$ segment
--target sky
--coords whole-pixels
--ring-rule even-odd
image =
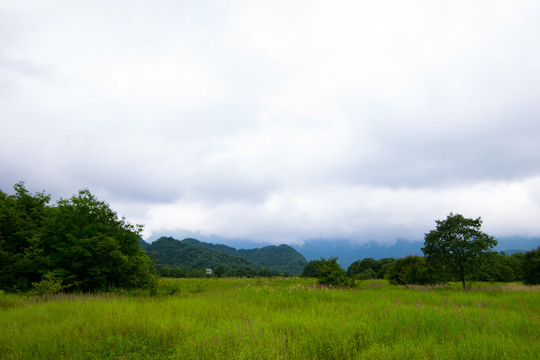
[[[85,187],[132,223],[145,224],[144,238],[179,231],[272,244],[301,244],[310,239],[346,239],[352,243],[393,243],[397,238],[418,241],[451,212],[484,219],[482,230],[496,236],[540,236],[540,2],[519,0],[365,1],[236,1],[166,1],[59,1],[0,0],[0,189],[11,194],[13,185],[24,180],[29,191],[45,191],[55,197],[67,198]]]

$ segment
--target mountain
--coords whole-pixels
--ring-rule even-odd
[[[350,239],[308,239],[301,245],[291,245],[297,252],[308,261],[322,258],[338,257],[338,262],[343,268],[347,269],[349,265],[355,261],[370,257],[376,259],[380,259],[389,257],[400,258],[409,255],[422,255],[423,239],[406,240],[397,238],[394,242],[382,243],[372,241],[359,244]],[[185,241],[194,245],[205,247],[223,252],[231,255],[240,256],[255,260],[249,253],[239,253],[238,248],[254,248],[267,245],[247,240],[231,239],[222,238],[218,236],[207,237],[202,234],[189,233],[184,231],[174,235],[189,237]],[[540,246],[540,237],[508,236],[504,237],[497,237],[499,244],[492,250],[503,251],[509,255],[508,249],[520,249],[519,251],[525,252]],[[193,239],[193,235],[209,242],[203,242]],[[223,242],[229,245],[217,245],[211,243],[221,243]],[[147,240],[151,241],[159,235],[156,235]],[[274,257],[273,261],[278,261]]]
[[[237,252],[239,251],[233,247],[228,246],[223,244],[215,244],[204,242],[202,242],[196,239],[192,238],[186,238],[182,240],[183,243],[187,243],[193,245],[207,248],[219,251],[223,253],[235,256],[238,256]]]
[[[300,274],[307,263],[306,259],[294,249],[288,245],[270,246],[259,248],[238,250],[227,245],[206,243],[192,238],[187,238],[181,241],[170,237],[163,237],[150,244],[141,244],[149,256],[154,256],[157,265],[172,265],[184,267],[188,269],[209,268],[215,268],[220,265],[232,269],[237,269],[245,267],[249,267],[254,269],[267,268],[277,273]]]
[[[391,257],[396,258],[401,258],[410,255],[418,255],[423,256],[421,249],[424,245],[424,240],[411,241],[402,239],[398,239],[394,242],[390,244],[378,243],[373,241],[362,244],[354,244],[347,240],[337,240],[319,239],[317,240],[306,240],[302,246],[295,246],[295,249],[301,253],[309,260],[315,260],[321,258],[338,257],[338,262],[342,267],[346,269],[355,261],[370,257],[375,259],[379,259]],[[540,246],[540,238],[536,237],[526,237],[515,236],[511,237],[503,237],[497,238],[499,244],[492,250],[500,252],[502,251],[509,255],[516,252],[525,252]],[[508,249],[521,249],[519,250],[506,250]]]
[[[139,245],[143,250],[147,248],[146,247],[150,245],[150,244],[146,242],[141,238],[139,240]]]
[[[346,240],[332,240],[321,239],[317,240],[307,240],[303,245],[294,247],[300,252],[309,260],[314,260],[322,258],[338,257],[338,262],[345,270],[354,262],[366,258],[382,259],[391,257],[395,258],[399,258],[411,255],[422,255],[421,247],[423,246],[423,242],[411,242],[399,239],[391,244],[381,244],[374,241],[362,244],[358,244],[352,243]]]
[[[507,256],[509,256],[520,253],[524,253],[528,251],[527,250],[519,249],[506,249],[508,250],[504,250],[500,252],[503,253]]]
[[[180,241],[170,237],[163,237],[150,244],[144,249],[148,255],[154,259],[157,266],[180,266],[189,270],[207,268],[216,269],[220,264],[230,269],[238,269],[248,267],[255,269],[260,267],[252,261],[245,258],[231,255],[215,250]]]
[[[290,246],[284,244],[277,246],[272,245],[261,248],[245,249],[236,249],[227,245],[206,243],[192,238],[185,238],[182,242],[219,251],[230,255],[242,257],[252,261],[262,268],[268,268],[273,271],[294,274],[300,274],[307,262],[303,255]]]
[[[540,237],[534,237],[512,236],[507,236],[505,237],[497,237],[498,243],[494,250],[499,251],[503,251],[509,255],[511,255],[508,251],[522,252],[526,252],[530,250],[535,249],[540,246]]]
[[[263,267],[265,267],[275,271],[294,274],[300,274],[303,270],[308,261],[302,255],[290,246],[282,244],[283,245],[275,246],[272,245],[257,249],[247,249],[249,250],[242,249],[238,250],[238,254],[253,261]]]

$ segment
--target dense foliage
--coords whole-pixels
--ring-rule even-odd
[[[301,275],[303,277],[318,277],[318,267],[317,269],[318,260],[312,260],[308,262],[304,268]]]
[[[439,268],[444,268],[445,272],[449,271],[453,271],[458,275],[464,289],[465,287],[466,275],[474,271],[475,260],[484,252],[497,245],[497,240],[492,236],[490,236],[480,231],[482,222],[481,218],[474,219],[470,218],[466,218],[460,214],[455,215],[451,213],[445,220],[436,220],[436,228],[425,235],[424,247],[422,249],[428,262],[434,269]]]
[[[471,273],[468,275],[468,279],[475,281],[498,282],[507,282],[518,281],[522,279],[522,273],[521,264],[523,257],[523,253],[516,253],[508,256],[506,254],[493,251],[488,251],[481,254],[475,259],[471,261],[473,264]]]
[[[336,257],[332,257],[328,259],[322,258],[318,260],[311,260],[304,268],[302,275],[304,277],[317,277],[320,284],[338,286],[354,286],[354,280],[347,276],[347,274],[337,262],[338,258]]]
[[[426,261],[424,257],[416,256],[411,255],[403,258],[397,259],[387,273],[386,278],[393,284],[424,284],[435,283],[432,272],[426,264]]]
[[[155,282],[155,272],[150,260],[141,249],[139,245],[141,226],[134,226],[119,218],[115,212],[110,209],[108,204],[99,200],[87,190],[83,190],[69,199],[60,199],[55,205],[50,205],[50,196],[42,193],[29,194],[22,182],[14,186],[15,194],[9,195],[0,190],[0,288],[12,291],[26,291],[34,289],[45,291],[48,286],[55,291],[87,291],[118,287],[131,287],[152,286]]]
[[[525,284],[533,285],[540,284],[540,246],[537,249],[526,252],[523,256],[522,266],[523,278]]]
[[[429,264],[423,256],[408,256],[400,259],[386,258],[378,260],[367,258],[357,261],[350,265],[346,274],[349,279],[349,284],[353,280],[386,279],[393,284],[442,284],[451,281],[460,281],[454,271],[449,271],[439,264],[435,267]],[[510,282],[523,280],[527,284],[535,284],[525,280],[523,274],[527,272],[535,275],[538,280],[538,262],[534,261],[525,261],[523,253],[514,253],[508,256],[503,252],[488,251],[483,253],[473,260],[474,266],[470,265],[471,271],[467,274],[466,279],[472,281],[497,282]],[[311,260],[304,268],[301,276],[319,278],[318,266],[321,260]],[[534,258],[531,251],[529,257]]]
[[[321,258],[317,263],[317,268],[319,283],[328,285],[345,286],[352,284],[347,277],[345,272],[340,266],[337,262],[337,257],[333,257],[328,259]]]
[[[386,274],[395,262],[396,260],[393,258],[385,258],[378,260],[371,258],[366,258],[354,262],[347,268],[347,275],[356,279],[362,280],[369,279],[384,279]]]

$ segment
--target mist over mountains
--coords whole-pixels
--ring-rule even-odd
[[[376,259],[380,259],[389,257],[398,258],[404,257],[410,255],[422,255],[423,239],[414,241],[402,239],[398,239],[394,242],[384,243],[380,243],[373,241],[360,244],[355,243],[347,239],[311,239],[303,241],[303,244],[288,244],[297,251],[308,261],[322,258],[338,257],[338,262],[342,267],[346,268],[355,261],[368,257]],[[175,238],[182,238],[188,235],[198,239],[197,241],[209,244],[227,244],[225,245],[214,245],[219,246],[235,248],[241,252],[247,249],[254,249],[274,245],[269,243],[263,243],[242,239],[228,239],[217,236],[205,236],[201,234],[196,234],[184,232],[177,233],[173,232]],[[530,250],[540,246],[540,237],[507,236],[498,238],[499,244],[493,249],[496,251],[510,253]],[[153,236],[148,239],[149,243],[156,240],[159,236]]]
[[[363,244],[355,244],[345,240],[340,240],[332,241],[321,239],[316,240],[308,240],[301,246],[292,245],[294,248],[303,255],[308,261],[324,257],[336,256],[340,265],[345,268],[355,261],[365,258],[370,258],[379,259],[391,257],[396,258],[401,258],[410,255],[423,255],[421,248],[425,245],[423,241],[410,241],[402,239],[398,239],[392,244],[381,244],[373,241]],[[498,238],[499,243],[493,250],[501,252],[502,251],[508,254],[527,251],[540,246],[540,238],[511,237]]]

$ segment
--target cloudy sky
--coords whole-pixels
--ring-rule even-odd
[[[299,244],[311,238],[346,239],[358,244],[372,240],[390,243],[397,238],[418,240],[451,212],[484,219],[484,230],[498,236],[540,236],[540,3],[520,0],[311,1],[166,1],[59,1],[0,0],[0,188],[7,193],[21,179],[32,192],[44,190],[56,197],[67,197],[86,187],[131,222],[145,224],[145,237],[181,230],[259,242]]]

